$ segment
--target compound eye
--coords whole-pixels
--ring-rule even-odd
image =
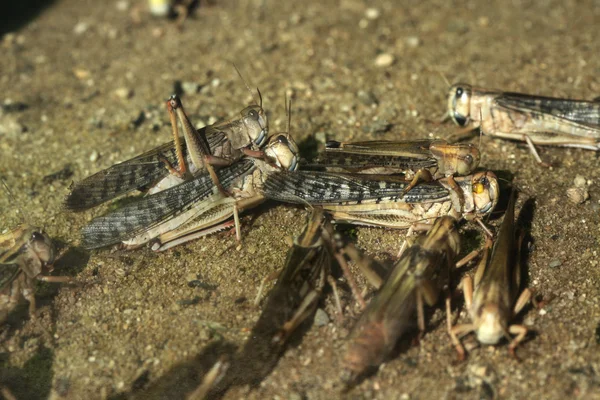
[[[456,90],[455,97],[458,98],[462,97],[462,96],[464,92],[463,88],[459,87]]]
[[[31,237],[32,241],[44,241],[44,237],[42,233],[38,232],[33,232],[32,236]]]
[[[470,155],[466,155],[464,158],[465,162],[469,165],[471,165],[473,162],[473,157]]]
[[[254,119],[258,119],[258,112],[255,110],[250,110],[248,114],[248,116]]]

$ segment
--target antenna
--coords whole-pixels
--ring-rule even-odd
[[[436,70],[446,84],[449,89],[452,86],[449,81],[446,77],[441,71],[436,69]]]
[[[243,77],[241,73],[234,62],[232,64],[240,78],[244,83],[255,103],[257,105],[261,108],[262,108],[262,96],[260,92],[257,87],[257,91],[261,102],[257,102],[253,92],[250,88],[247,82]]]
[[[22,210],[11,191],[4,178],[0,177],[0,180],[10,200],[12,200],[13,205],[16,207],[18,215],[19,214],[20,214],[20,218],[22,223],[28,223],[25,219],[25,215]]]
[[[287,133],[291,135],[291,118],[292,112],[291,110],[292,102],[291,96],[289,100],[288,100],[286,91],[284,91],[285,105],[286,109],[285,111],[288,117],[287,126]]]

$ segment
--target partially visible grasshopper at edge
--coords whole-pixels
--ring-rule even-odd
[[[264,193],[269,198],[285,202],[321,206],[332,215],[336,223],[345,223],[403,229],[409,229],[420,223],[430,224],[439,216],[450,215],[456,218],[472,219],[480,223],[488,235],[492,236],[481,221],[481,217],[490,213],[496,205],[499,195],[499,187],[495,175],[489,171],[463,177],[453,178],[458,190],[444,178],[431,182],[420,183],[404,194],[408,181],[391,176],[304,171],[290,172],[281,171],[270,175],[264,184]]]
[[[55,247],[47,234],[40,230],[26,225],[22,225],[14,229],[0,235],[0,325],[4,322],[12,310],[18,305],[22,298],[26,299],[29,303],[29,313],[32,320],[35,315],[35,289],[34,284],[35,280],[50,282],[72,282],[72,278],[63,276],[50,276],[46,274],[52,272],[56,254]]]
[[[244,156],[262,157],[260,149],[266,141],[268,133],[268,121],[262,106],[262,98],[259,91],[260,104],[250,106],[241,111],[240,118],[211,125],[195,130],[189,120],[178,97],[173,95],[167,102],[167,107],[173,132],[174,140],[124,162],[112,166],[89,177],[74,185],[64,203],[66,208],[72,211],[80,211],[96,206],[116,197],[138,189],[142,190],[150,188],[149,194],[155,193],[183,182],[185,177],[194,176],[205,169],[209,171],[212,180],[222,190],[221,185],[214,171],[213,165],[229,165]],[[185,144],[181,142],[177,122],[177,118],[183,127]]]
[[[289,134],[279,134],[272,137],[265,149],[265,160],[258,158],[243,159],[232,165],[216,172],[217,177],[229,194],[224,195],[215,185],[208,173],[201,173],[194,178],[169,189],[153,194],[106,215],[95,219],[83,229],[83,245],[88,248],[97,248],[121,242],[127,247],[134,248],[153,240],[153,250],[161,251],[182,243],[224,228],[227,224],[219,225],[233,215],[236,228],[236,233],[239,239],[239,222],[238,213],[247,208],[253,207],[266,200],[260,189],[263,181],[271,174],[280,169],[296,170],[298,148]]]
[[[515,348],[525,337],[528,329],[522,325],[509,325],[512,318],[520,312],[529,301],[531,297],[530,289],[525,289],[519,294],[521,279],[521,273],[519,255],[520,242],[515,246],[514,210],[515,202],[515,190],[513,189],[508,206],[488,263],[488,257],[489,241],[475,275],[475,288],[474,292],[472,279],[468,276],[463,279],[462,284],[466,307],[473,323],[454,326],[450,331],[451,340],[455,346],[460,360],[464,359],[465,351],[458,337],[474,331],[480,343],[493,345],[498,343],[503,336],[510,341],[509,352],[515,357]],[[511,334],[517,336],[511,339]],[[452,318],[449,311],[448,318]]]
[[[326,145],[326,152],[306,166],[310,167],[324,167],[333,172],[340,171],[375,174],[396,174],[401,173],[412,182],[406,188],[404,193],[408,192],[420,181],[429,181],[446,177],[451,185],[451,177],[455,175],[467,175],[473,172],[479,164],[480,158],[479,150],[473,144],[449,144],[443,140],[426,140],[387,141],[383,140],[347,143],[334,141],[329,141]]]
[[[353,329],[344,361],[344,372],[342,377],[349,385],[371,368],[376,367],[385,361],[401,336],[405,334],[412,327],[415,310],[417,314],[418,327],[421,333],[425,332],[424,310],[424,302],[431,306],[437,302],[439,287],[434,281],[442,275],[440,270],[444,267],[453,268],[453,261],[460,249],[460,239],[455,218],[446,216],[437,219],[427,235],[419,236],[414,244],[405,251],[395,265],[379,291],[368,305]]]
[[[457,84],[450,87],[447,107],[450,118],[466,132],[479,128],[483,134],[506,139],[525,141],[528,145],[532,154],[538,163],[544,164],[538,154],[535,145],[548,145],[573,147],[600,151],[600,102],[563,99],[497,91],[478,88],[465,84]]]

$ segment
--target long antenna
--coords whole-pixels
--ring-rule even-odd
[[[260,103],[256,101],[256,97],[255,97],[253,92],[237,67],[235,63],[232,63],[236,71],[240,78],[244,83],[255,103],[257,105],[262,108],[262,96],[257,87],[257,89],[260,100]]]
[[[290,96],[289,101],[287,97],[287,92],[284,92],[285,101],[286,113],[288,117],[287,126],[287,133],[291,135],[291,116],[292,112],[291,108],[292,104],[292,100]]]
[[[0,180],[9,198],[12,202],[14,207],[16,207],[17,211],[20,215],[21,222],[23,222],[28,223],[25,219],[25,215],[22,210],[11,191],[4,178],[0,177]]]

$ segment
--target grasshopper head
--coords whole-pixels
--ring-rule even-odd
[[[265,156],[275,165],[280,168],[292,171],[296,170],[298,163],[298,158],[299,150],[295,142],[289,134],[285,133],[280,133],[271,137],[265,149]]]
[[[497,179],[494,173],[490,171],[475,173],[472,179],[472,187],[475,210],[478,215],[489,214],[496,207],[499,197],[499,187]]]
[[[450,118],[458,125],[465,128],[470,122],[470,107],[472,90],[470,85],[466,84],[455,84],[450,88],[448,98],[448,110]]]
[[[487,304],[478,310],[477,319],[477,328],[475,332],[478,340],[481,344],[493,345],[498,343],[505,334],[506,328],[503,323],[503,316],[497,304]]]
[[[439,170],[443,172],[445,176],[458,175],[462,176],[470,174],[476,169],[479,164],[480,158],[479,150],[472,144],[449,144],[443,141],[439,141],[431,144],[429,149],[434,156],[438,161]]]
[[[33,278],[42,273],[44,268],[51,267],[55,260],[55,248],[49,236],[41,230],[34,228],[29,231],[29,237],[26,243],[20,250],[20,257],[22,261],[20,266],[23,271],[28,277]]]
[[[246,134],[251,141],[259,147],[262,147],[267,138],[268,130],[268,124],[267,117],[261,106],[253,105],[242,110],[241,114],[243,123],[246,129]]]
[[[40,230],[34,230],[31,235],[29,243],[29,248],[32,250],[42,263],[43,266],[45,266],[53,264],[55,260],[55,249],[53,244],[49,236],[44,232]]]

